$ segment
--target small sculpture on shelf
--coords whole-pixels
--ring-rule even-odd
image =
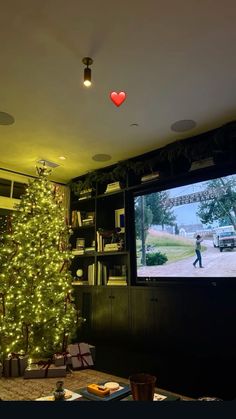
[[[81,281],[83,280],[83,269],[79,268],[78,270],[77,268],[76,274],[76,278],[74,279]]]
[[[64,383],[64,382],[60,380],[56,382],[56,388],[54,392],[54,395],[55,401],[64,400],[65,398],[65,391],[63,387]]]

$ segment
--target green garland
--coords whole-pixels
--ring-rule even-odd
[[[111,170],[109,172],[105,171],[104,172],[99,170],[90,172],[86,174],[83,178],[83,180],[75,181],[70,182],[69,185],[74,194],[78,197],[82,190],[91,189],[89,188],[95,189],[96,183],[100,183],[99,184],[125,180],[128,172],[132,172],[138,176],[142,174],[147,170],[152,170],[151,161],[150,159],[142,163],[141,161],[136,162],[128,160],[120,162]]]
[[[198,136],[186,139],[176,141],[158,150],[154,157],[139,161],[129,160],[118,162],[114,168],[108,171],[97,170],[89,172],[78,181],[71,181],[69,185],[76,196],[79,196],[81,191],[91,188],[95,190],[97,184],[108,183],[116,181],[121,181],[125,179],[128,172],[132,173],[136,176],[157,171],[164,166],[171,166],[181,157],[183,157],[191,163],[192,161],[199,160],[213,156],[215,152],[220,152],[230,151],[232,147],[233,140],[236,141],[236,122],[233,121],[209,133],[202,134]]]

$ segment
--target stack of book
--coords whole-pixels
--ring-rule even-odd
[[[75,256],[81,255],[84,254],[84,249],[80,249],[74,248],[76,249],[72,249],[72,255]]]
[[[114,239],[114,234],[110,234],[110,230],[102,230],[104,231],[98,230],[96,234],[97,240],[97,250],[98,252],[111,251],[118,251],[122,250],[124,246],[124,242],[123,237],[122,235],[117,235]],[[115,240],[114,242],[112,241]]]
[[[107,285],[127,285],[127,266],[125,265],[114,265],[113,267],[109,269],[109,273],[108,278]]]
[[[79,200],[82,200],[87,199],[92,197],[93,188],[92,190],[92,188],[89,188],[85,189],[81,191],[80,192],[79,196]]]
[[[105,193],[110,193],[121,189],[120,187],[120,183],[119,181],[117,182],[109,183],[107,186]]]
[[[95,245],[93,245],[89,247],[85,247],[84,252],[87,253],[91,253],[95,252]]]
[[[121,248],[121,243],[108,243],[104,245],[104,250],[105,252],[109,252],[113,251],[113,252],[121,250],[122,246]]]
[[[158,172],[153,172],[146,175],[143,175],[141,179],[141,181],[142,183],[154,180],[154,179],[158,179],[160,177],[160,173]]]
[[[93,225],[94,223],[95,217],[95,213],[94,211],[86,212],[81,211],[77,211],[78,225],[80,227],[89,225]]]
[[[127,277],[122,275],[120,276],[111,276],[109,275],[107,283],[107,285],[125,285],[126,287],[127,283]]]
[[[72,249],[72,254],[76,256],[76,255],[80,255],[84,254],[85,250],[85,239],[83,238],[77,238],[76,241],[76,248]]]

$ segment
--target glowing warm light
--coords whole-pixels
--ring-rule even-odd
[[[91,82],[90,80],[84,80],[84,83],[83,83],[86,87],[90,87],[92,83]]]
[[[74,330],[77,313],[70,297],[72,277],[68,269],[72,256],[69,246],[69,228],[65,223],[65,213],[61,204],[62,200],[58,188],[48,180],[48,174],[42,170],[37,178],[31,181],[25,193],[22,197],[17,211],[12,215],[11,228],[6,233],[0,243],[0,257],[1,261],[0,272],[0,358],[4,358],[9,353],[23,350],[31,355],[42,356],[62,349],[62,343],[66,334]]]

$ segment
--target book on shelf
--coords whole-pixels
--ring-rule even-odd
[[[142,183],[154,180],[154,179],[158,179],[160,176],[160,172],[156,171],[158,172],[153,172],[142,176],[141,179],[141,183]]]
[[[109,275],[107,285],[127,285],[127,279],[126,275]]]
[[[78,221],[77,211],[76,210],[72,210],[71,215],[71,227],[74,228],[78,227],[79,226]]]
[[[114,191],[119,190],[121,189],[120,184],[120,182],[118,181],[116,182],[109,183],[108,185],[107,185],[105,193],[113,192]]]
[[[95,285],[96,283],[96,268],[95,263],[91,263],[93,264],[88,265],[88,285]]]
[[[88,199],[92,197],[93,190],[92,188],[88,188],[86,189],[85,189],[81,191],[80,192],[78,200],[80,201],[86,199]]]
[[[89,285],[88,282],[89,281],[83,280],[74,280],[72,283],[72,285]]]
[[[80,227],[88,225],[93,225],[95,221],[95,212],[93,211],[87,212],[78,210],[77,213],[77,215],[78,225],[76,226]]]
[[[97,263],[97,285],[107,285],[107,266],[103,263],[99,261]]]
[[[103,263],[102,270],[102,285],[107,285],[108,275],[108,270],[106,265],[104,264]]]
[[[85,250],[84,248],[85,253],[95,252],[95,246],[90,246],[92,247],[85,247]]]
[[[72,255],[77,256],[77,255],[81,255],[85,253],[84,249],[79,249],[75,248],[77,249],[72,249]]]
[[[118,251],[123,249],[124,245],[124,241],[121,235],[112,230],[105,230],[99,229],[96,234],[97,242],[97,250],[98,252],[109,251]]]
[[[102,285],[102,264],[99,260],[97,263],[97,285]]]
[[[113,243],[109,244],[110,243],[104,245],[104,249],[102,250],[107,251],[117,251],[121,250],[121,247],[119,243]]]
[[[76,249],[80,250],[84,250],[85,246],[85,238],[77,238],[76,241]]]
[[[116,285],[114,286],[118,285],[127,286],[127,282],[122,280],[108,280],[107,285]]]

